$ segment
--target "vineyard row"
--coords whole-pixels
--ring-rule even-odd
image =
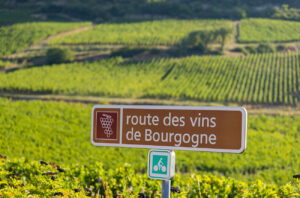
[[[241,104],[268,104],[297,105],[299,99],[300,67],[299,52],[290,52],[292,53],[257,54],[241,57],[234,58],[221,56],[195,56],[184,58],[158,59],[154,59],[150,61],[126,61],[121,58],[117,58],[93,62],[89,62],[65,64],[36,68],[26,69],[0,75],[0,90],[11,92],[34,93],[61,94],[66,95],[83,95],[138,98],[162,98],[185,99],[212,102],[235,102]]]

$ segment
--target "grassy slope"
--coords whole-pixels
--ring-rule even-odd
[[[51,43],[77,44],[82,43],[91,43],[114,44],[122,44],[145,45],[171,45],[179,42],[183,37],[187,36],[190,32],[198,30],[218,28],[222,26],[232,26],[231,22],[227,20],[158,20],[156,21],[139,22],[131,23],[101,24],[96,26],[92,29],[78,34],[70,35],[65,37],[57,38],[51,41]]]
[[[297,104],[299,97],[299,78],[300,74],[299,53],[293,53],[291,54],[277,54],[253,55],[245,57],[233,58],[218,56],[190,57],[179,59],[154,59],[150,61],[138,62],[129,62],[120,58],[91,62],[65,64],[26,69],[4,74],[0,74],[0,89],[13,92],[18,91],[32,93],[45,93],[73,95],[108,96],[112,97],[161,98],[187,99],[203,101],[218,102],[231,102],[261,104]]]
[[[144,172],[146,169],[147,150],[143,149],[94,147],[90,142],[90,117],[91,105],[75,104],[69,104],[58,102],[54,102],[20,101],[14,102],[4,99],[0,99],[0,129],[1,133],[0,154],[11,157],[24,157],[36,160],[44,160],[49,161],[63,165],[70,164],[87,164],[98,161],[102,162],[105,168],[110,168],[119,167],[126,162],[130,162],[135,170]],[[298,147],[299,141],[300,116],[254,116],[250,115],[248,126],[248,145],[244,154],[237,154],[176,151],[176,170],[181,173],[198,171],[207,173],[210,172],[219,175],[223,175],[230,176],[244,180],[253,180],[260,178],[266,181],[281,184],[288,182],[294,174],[299,173],[300,161],[298,157],[300,154]]]
[[[85,26],[91,23],[85,23],[83,22],[79,23],[45,22],[34,22],[32,23],[23,23],[0,27],[0,44],[1,42],[0,51],[0,56],[8,55],[14,53],[23,49],[33,44],[38,41],[46,38],[51,35],[80,27]]]
[[[299,41],[300,39],[300,22],[280,20],[268,19],[243,19],[245,20],[241,20],[239,28],[240,32],[239,41],[242,42],[280,42],[295,41]]]

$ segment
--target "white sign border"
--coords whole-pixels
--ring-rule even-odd
[[[118,147],[133,148],[156,149],[178,150],[191,151],[201,151],[212,152],[233,153],[241,153],[245,151],[247,143],[247,110],[243,107],[219,106],[183,106],[151,105],[94,105],[92,109],[91,130],[91,141],[94,146]],[[121,118],[123,115],[123,108],[138,109],[147,109],[170,110],[206,110],[229,111],[240,111],[242,114],[242,128],[241,145],[241,149],[225,149],[203,148],[179,147],[171,146],[160,146],[146,145],[126,144],[122,144],[122,132],[123,128],[121,126],[120,129],[120,144],[108,143],[100,143],[94,142],[93,137],[94,108],[120,108],[120,122],[120,126],[123,124]]]

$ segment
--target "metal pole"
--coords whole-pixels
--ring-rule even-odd
[[[170,198],[170,192],[171,184],[171,180],[162,180],[161,191],[161,198]]]

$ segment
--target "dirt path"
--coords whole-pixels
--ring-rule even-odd
[[[239,27],[240,21],[233,21],[233,25],[235,28],[235,32],[236,30],[235,34],[234,38],[235,38],[234,42],[235,44],[238,40],[239,36]]]
[[[229,41],[226,43],[225,48],[224,55],[233,57],[237,56],[241,56],[244,54],[240,52],[233,52],[232,50],[240,46],[241,45],[237,43],[239,36],[239,25],[240,21],[234,21],[233,20],[232,25],[234,29],[234,35],[233,33]]]
[[[150,99],[128,98],[111,98],[105,97],[83,96],[76,96],[54,95],[32,95],[20,94],[4,93],[0,93],[0,97],[7,98],[14,100],[24,100],[28,101],[32,100],[51,101],[59,101],[75,103],[94,104],[113,104],[117,105],[121,104],[130,105],[168,105],[191,106],[242,106],[235,103],[222,104],[224,103],[219,103],[201,102],[185,100]],[[246,108],[249,114],[258,115],[256,114],[277,115],[296,115],[300,116],[300,106],[296,107],[289,106],[261,105],[241,105]]]
[[[49,41],[55,38],[56,38],[69,35],[72,34],[80,33],[81,32],[86,31],[94,27],[94,25],[88,25],[90,26],[86,26],[75,29],[69,31],[63,32],[56,34],[50,36],[45,39],[41,40],[34,44],[21,51],[16,53],[9,56],[9,58],[16,58],[24,56],[25,53],[28,52],[38,50],[45,47]]]
[[[31,46],[30,46],[26,49],[24,50],[31,50],[38,49],[42,48],[47,45],[48,42],[53,39],[69,35],[78,33],[89,30],[90,29],[94,27],[94,25],[90,25],[88,26],[82,27],[68,31],[59,33],[54,35],[52,35],[45,39],[38,42]]]
[[[69,31],[63,32],[53,35],[50,36],[45,39],[41,40],[34,44],[21,51],[14,54],[9,55],[7,58],[4,59],[9,60],[17,60],[15,59],[23,60],[19,63],[15,63],[5,68],[0,68],[0,72],[6,72],[13,71],[26,67],[27,59],[28,58],[26,53],[29,53],[33,51],[37,51],[41,49],[46,47],[49,41],[55,38],[56,38],[69,35],[72,34],[80,33],[81,32],[86,31],[94,27],[94,25],[88,25],[90,26],[86,26],[75,29]]]

